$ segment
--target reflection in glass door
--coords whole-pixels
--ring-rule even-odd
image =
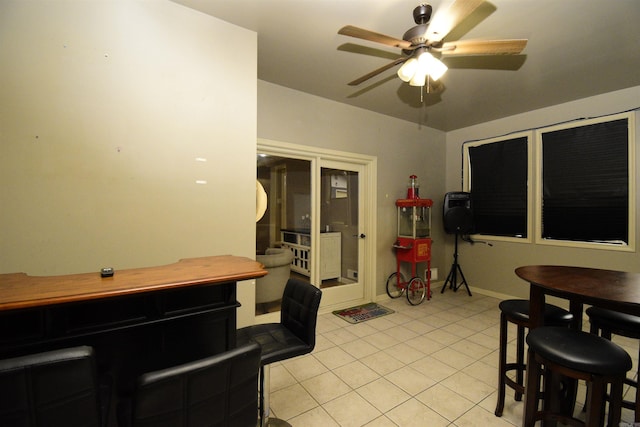
[[[363,288],[361,278],[361,252],[362,240],[366,237],[360,228],[361,224],[361,201],[360,180],[361,166],[341,162],[322,160],[320,171],[320,203],[319,270],[318,275],[324,293],[323,297],[327,302],[355,300],[363,298]]]
[[[311,161],[260,153],[257,158],[257,178],[264,188],[267,195],[267,208],[264,215],[256,224],[256,259],[263,264],[268,272],[267,276],[256,280],[256,315],[279,311],[284,288],[289,277],[298,277],[309,281],[312,272],[311,251],[312,244],[311,223],[312,214],[311,201]]]

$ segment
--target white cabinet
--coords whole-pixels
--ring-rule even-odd
[[[341,277],[341,232],[327,232],[320,234],[320,280],[337,278]],[[310,276],[311,260],[311,241],[309,233],[292,231],[282,231],[281,236],[282,240],[281,247],[290,249],[294,255],[291,267],[292,270],[306,276]]]

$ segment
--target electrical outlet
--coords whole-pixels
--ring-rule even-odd
[[[431,281],[436,281],[438,278],[438,268],[431,268]],[[425,282],[428,278],[429,269],[425,269],[424,278],[425,276]]]

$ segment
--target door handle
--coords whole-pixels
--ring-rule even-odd
[[[356,234],[357,235],[353,235],[353,237],[357,237],[363,239],[367,236],[363,233],[362,233],[358,235]]]

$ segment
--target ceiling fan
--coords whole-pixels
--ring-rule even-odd
[[[423,87],[433,81],[437,81],[446,71],[447,67],[439,58],[454,56],[495,55],[510,55],[519,54],[525,47],[528,39],[472,40],[462,40],[442,42],[444,38],[459,24],[479,7],[486,0],[455,0],[447,10],[437,13],[431,23],[432,6],[425,4],[418,5],[413,12],[414,21],[417,25],[406,31],[401,40],[393,37],[349,25],[339,29],[338,34],[354,37],[382,44],[388,46],[402,49],[403,56],[347,84],[355,86],[395,66],[402,64],[397,74],[403,81],[408,82],[413,86],[419,86]]]

